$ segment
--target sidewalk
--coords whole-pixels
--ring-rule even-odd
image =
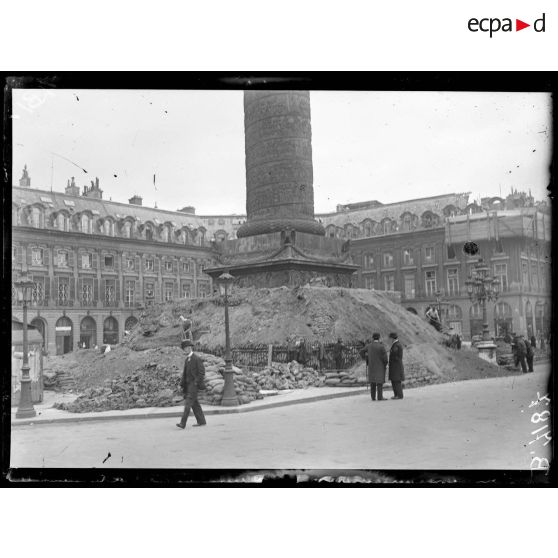
[[[92,421],[157,418],[182,417],[183,406],[139,408],[95,412],[75,413],[53,408],[53,399],[48,397],[48,392],[45,392],[46,400],[39,404],[34,405],[37,414],[34,418],[19,419],[15,418],[17,408],[11,407],[11,423],[12,427],[31,425],[59,423],[70,423]],[[347,387],[343,388],[329,387],[316,387],[304,389],[279,391],[277,395],[268,396],[263,399],[235,407],[225,407],[210,405],[201,405],[205,415],[217,415],[243,413],[267,409],[357,395],[366,392],[368,388],[360,387]],[[74,397],[67,393],[66,401],[71,401]]]
[[[75,423],[91,421],[101,421],[131,419],[182,417],[183,406],[135,408],[130,409],[80,413],[73,413],[51,407],[55,401],[70,402],[78,396],[71,394],[63,394],[44,391],[45,400],[41,403],[33,405],[38,415],[32,418],[22,419],[15,419],[16,407],[11,408],[11,423],[12,427],[31,425],[61,423]],[[358,395],[368,391],[367,387],[312,387],[298,390],[280,390],[277,395],[267,396],[263,399],[235,407],[225,407],[203,404],[202,407],[206,416],[245,413],[262,410]],[[548,362],[539,362],[534,365],[536,370],[548,365]],[[392,389],[387,382],[384,386],[384,392],[391,393]]]

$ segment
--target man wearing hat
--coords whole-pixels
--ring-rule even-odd
[[[365,353],[368,366],[368,375],[371,391],[371,399],[376,401],[376,394],[379,401],[384,400],[383,393],[383,384],[385,381],[386,366],[388,362],[387,353],[385,348],[380,341],[380,333],[374,333],[372,337],[372,341],[362,353]]]
[[[391,399],[403,399],[403,395],[402,382],[404,379],[403,352],[403,348],[400,342],[399,342],[397,333],[389,333],[389,337],[393,340],[390,350],[389,361],[389,378],[392,384],[393,391],[394,395]]]
[[[525,339],[522,335],[521,338],[523,340],[526,350],[526,363],[528,368],[528,372],[532,372],[534,371],[533,367],[534,363],[534,350],[532,345],[526,337]]]
[[[193,351],[193,342],[190,340],[186,340],[181,343],[182,349],[186,352],[186,358],[181,383],[181,387],[183,391],[185,404],[182,419],[176,426],[182,429],[185,428],[190,409],[192,409],[197,422],[197,426],[202,426],[206,424],[204,413],[198,400],[198,390],[204,390],[205,369],[202,360]]]
[[[514,338],[512,348],[514,355],[514,359],[515,367],[519,367],[517,366],[520,365],[523,373],[527,373],[526,356],[526,346],[523,340],[521,335],[514,334]]]

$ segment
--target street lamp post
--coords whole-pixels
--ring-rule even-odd
[[[436,300],[438,315],[440,323],[440,326],[442,326],[442,321],[441,302],[441,298],[442,294],[440,290],[437,290],[434,294],[436,298]]]
[[[36,412],[32,403],[31,380],[29,373],[28,354],[27,315],[27,303],[34,283],[24,276],[14,283],[15,287],[22,291],[23,303],[23,359],[21,371],[21,388],[19,404],[16,414],[16,418],[28,418],[36,416]]]
[[[482,341],[476,345],[481,357],[491,361],[495,361],[495,350],[496,346],[491,340],[488,323],[487,310],[487,301],[497,301],[499,295],[500,283],[498,279],[494,278],[489,275],[489,267],[484,262],[481,257],[473,268],[473,272],[465,282],[470,300],[473,304],[480,303],[483,315],[483,322]]]
[[[229,316],[228,299],[228,290],[235,278],[227,271],[218,277],[219,286],[223,288],[225,312],[225,357],[224,384],[223,395],[221,401],[221,406],[236,406],[240,404],[237,397],[234,384],[234,373],[232,367],[232,360],[230,344]]]

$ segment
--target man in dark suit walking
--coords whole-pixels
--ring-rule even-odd
[[[196,426],[202,426],[206,424],[204,413],[198,400],[198,390],[205,389],[204,381],[205,377],[205,370],[202,360],[193,351],[193,342],[190,340],[184,340],[181,345],[186,354],[186,358],[181,383],[181,387],[183,391],[185,404],[182,419],[176,426],[183,429],[185,428],[190,409],[192,409],[197,422]]]
[[[394,395],[391,399],[403,399],[403,395],[402,382],[404,379],[403,352],[403,348],[400,342],[399,342],[397,333],[390,333],[389,337],[393,340],[390,350],[389,361],[389,378],[391,381]]]
[[[376,396],[379,401],[384,400],[383,393],[383,386],[385,379],[386,366],[388,362],[387,353],[385,348],[380,341],[380,333],[374,333],[370,344],[362,351],[367,355],[368,375],[371,391],[371,399],[376,401]]]

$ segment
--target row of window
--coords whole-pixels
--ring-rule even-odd
[[[401,249],[402,261],[402,266],[408,266],[415,265],[415,254],[418,249],[408,248]],[[436,251],[434,246],[427,246],[423,248],[424,255],[423,260],[423,264],[427,264],[436,263]],[[394,253],[390,251],[386,251],[381,254],[381,262],[383,268],[387,268],[394,267]],[[375,267],[375,255],[368,253],[363,256],[363,265],[364,269],[371,269]],[[447,244],[447,259],[452,260],[456,259],[456,252],[453,245]],[[495,254],[503,254],[503,248],[501,243],[495,243]]]
[[[525,287],[531,286],[532,290],[546,289],[547,285],[546,276],[541,275],[539,280],[538,269],[536,263],[532,267],[532,271],[530,281],[526,264],[522,266],[524,273],[522,278],[522,282]],[[448,296],[457,296],[460,294],[459,275],[459,268],[448,268],[446,271],[446,286],[447,290],[445,294]],[[498,280],[500,284],[500,292],[505,292],[509,290],[507,263],[495,263],[493,277]],[[429,270],[424,273],[425,296],[430,297],[434,296],[438,289],[437,274],[437,270]],[[403,293],[406,298],[411,299],[417,297],[415,274],[406,273],[403,277]],[[382,276],[382,283],[378,286],[384,290],[395,290],[395,273],[384,273]],[[375,275],[364,275],[364,287],[370,289],[376,288],[376,279]],[[470,270],[474,269],[471,265]]]
[[[102,303],[106,306],[117,306],[119,302],[120,283],[114,279],[102,279],[99,293],[97,280],[90,278],[79,278],[78,283],[77,293],[74,293],[75,283],[68,277],[56,277],[54,281],[54,291],[50,302],[60,306],[67,306],[75,302],[84,306],[90,306],[96,303],[99,296]],[[123,284],[124,290],[123,300],[126,306],[130,306],[137,302],[144,301],[147,306],[156,302],[157,283],[153,281],[143,281],[143,294],[138,281],[125,279]],[[177,283],[164,281],[162,287],[162,296],[157,301],[170,302],[176,298],[191,298],[195,296],[193,283],[184,281],[180,282],[180,291]],[[32,279],[34,285],[31,292],[31,305],[42,305],[50,300],[49,277],[35,276]],[[198,281],[197,286],[197,297],[204,298],[210,296],[210,281]],[[17,290],[12,286],[12,304],[17,304]]]
[[[159,240],[165,242],[175,241],[184,244],[204,244],[206,231],[203,227],[196,229],[188,229],[182,228],[177,230],[171,225],[156,226],[149,223],[145,224],[139,224],[130,220],[123,221],[120,226],[111,218],[97,219],[97,226],[93,217],[86,213],[72,217],[63,211],[51,215],[50,219],[45,219],[44,209],[34,206],[21,213],[25,218],[20,218],[20,212],[16,209],[13,215],[13,225],[25,224],[36,228],[45,228],[45,220],[47,226],[63,232],[75,231],[87,234],[98,233],[113,237],[119,235],[125,238],[144,238],[148,240]]]
[[[398,220],[393,219],[386,217],[379,222],[370,219],[366,219],[359,225],[351,223],[345,224],[343,228],[331,224],[326,226],[326,234],[330,237],[345,238],[349,238],[353,239],[361,237],[369,237],[377,235],[382,235],[399,232],[399,231],[410,232],[418,228],[431,228],[440,226],[443,222],[443,218],[449,216],[453,216],[461,212],[453,206],[448,206],[447,211],[444,210],[444,217],[430,211],[426,211],[420,217],[409,212],[403,213]]]
[[[458,296],[460,293],[459,276],[459,268],[450,268],[446,270],[447,290],[445,294],[449,296]],[[429,270],[424,272],[424,288],[426,297],[433,297],[438,290],[437,270]],[[416,274],[406,273],[403,277],[403,293],[406,299],[416,298],[417,294],[416,283]],[[500,288],[502,292],[508,291],[507,264],[495,264],[494,273],[494,277],[500,281]],[[392,291],[395,290],[395,273],[386,273],[382,275],[382,281],[381,288]],[[376,288],[376,276],[367,274],[364,278],[364,284],[365,288],[372,289]]]
[[[402,250],[402,262],[403,266],[414,265],[415,262],[413,253],[413,249],[406,248]],[[382,267],[387,268],[394,267],[394,254],[390,251],[382,252],[381,259]],[[435,263],[435,252],[434,247],[424,247],[424,263]],[[365,254],[363,257],[363,265],[364,269],[371,269],[375,267],[375,256],[372,254]],[[455,258],[455,254],[454,252],[451,259]]]
[[[194,270],[194,265],[192,261],[182,261],[178,262],[172,259],[165,259],[162,262],[164,272],[176,273],[179,268],[182,273],[192,274]],[[33,247],[31,250],[31,265],[36,266],[48,265],[48,250],[38,247]],[[69,250],[56,250],[56,266],[60,268],[68,268],[73,266],[73,259]],[[81,269],[92,269],[96,267],[96,254],[87,253],[81,253],[79,261]],[[137,271],[140,265],[140,257],[134,257],[126,256],[124,260],[125,269],[129,271]],[[111,270],[115,269],[115,256],[107,254],[101,257],[105,269]],[[155,271],[155,257],[148,257],[143,260],[144,262],[143,271]],[[12,258],[15,263],[17,259],[17,248],[14,246],[12,250]],[[203,264],[207,267],[211,263],[207,261]]]

